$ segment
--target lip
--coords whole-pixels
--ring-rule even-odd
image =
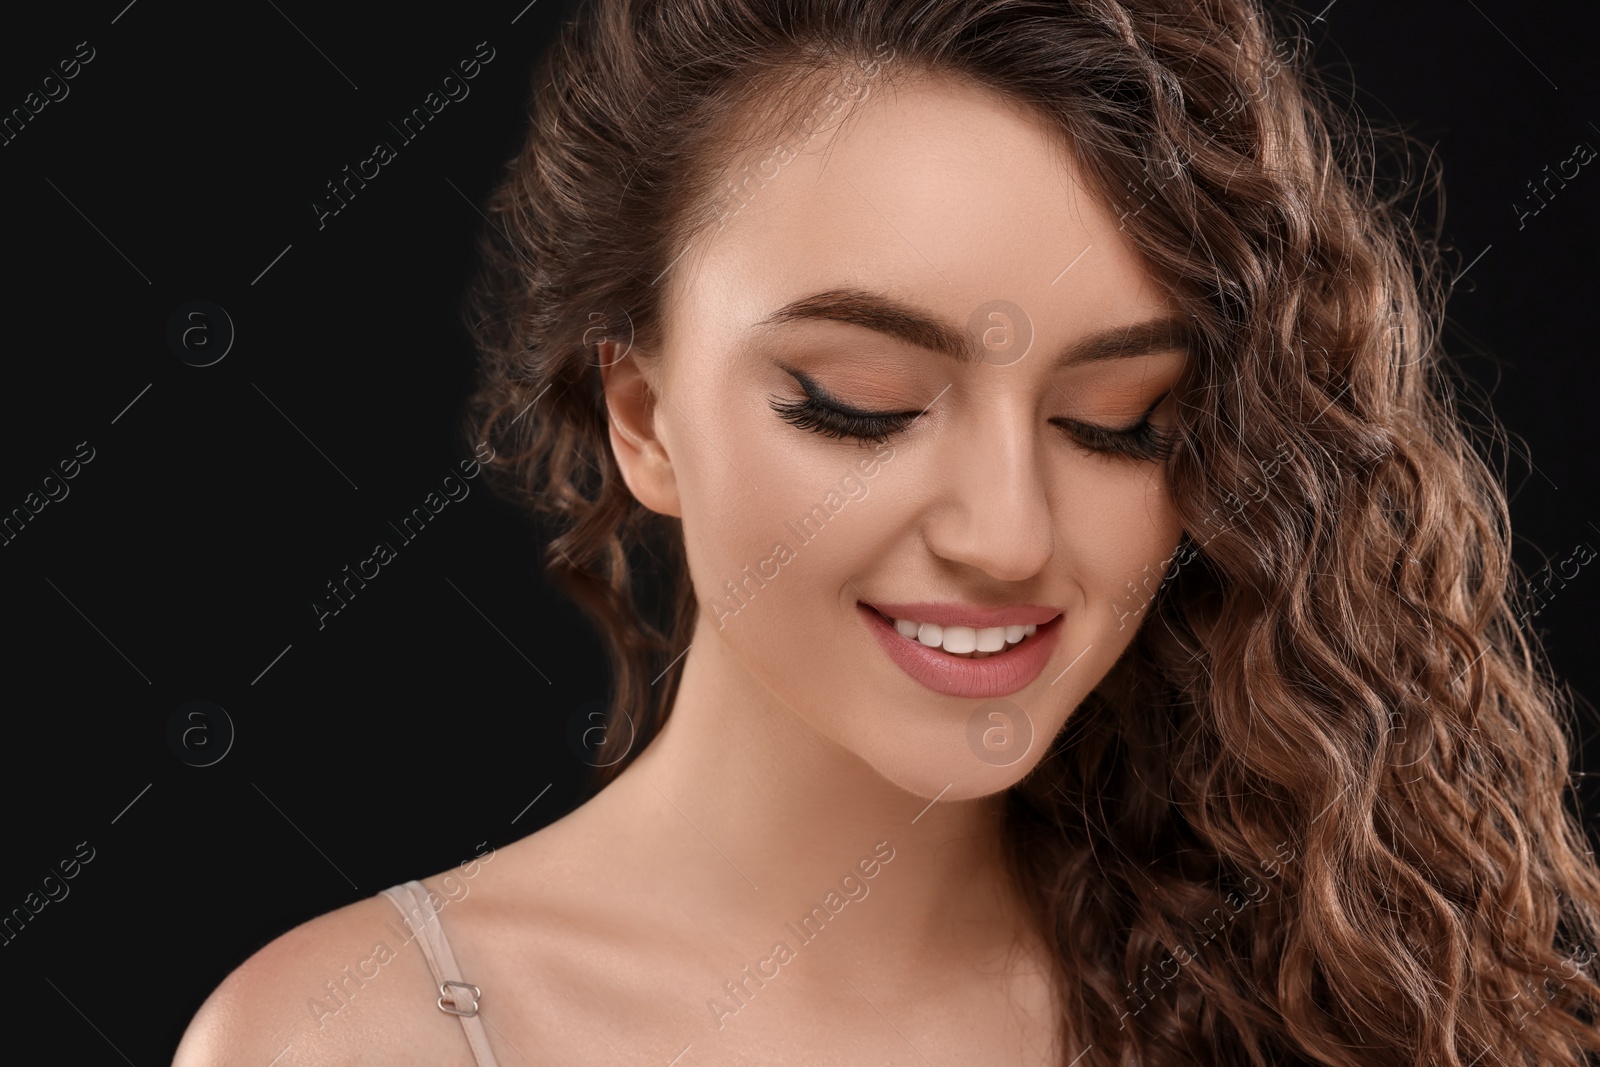
[[[858,602],[857,608],[864,624],[892,661],[914,680],[942,695],[972,699],[1003,697],[1016,692],[1037,680],[1057,647],[1063,615],[1054,609],[1023,606],[983,611],[954,605],[910,604],[873,606]],[[959,621],[1005,617],[1013,622],[985,622],[984,626],[1034,624],[1038,628],[1020,644],[980,660],[960,658],[903,637],[884,616],[937,623],[940,612],[955,625],[971,624]],[[1045,619],[1034,622],[1042,613]]]

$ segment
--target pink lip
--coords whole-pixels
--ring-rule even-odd
[[[878,609],[859,602],[857,606],[864,623],[892,661],[916,681],[942,695],[973,699],[1002,697],[1017,692],[1036,680],[1050,659],[1059,640],[1061,614],[1052,609],[1012,608],[984,612],[938,605],[879,605],[893,610],[893,617],[936,623],[937,618],[923,613],[944,611],[947,618],[1012,617],[1015,622],[990,622],[983,625],[1026,625],[1042,612],[1047,616],[1034,633],[1013,648],[978,660],[957,657],[902,636]]]

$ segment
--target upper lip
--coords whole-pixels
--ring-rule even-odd
[[[956,602],[928,602],[906,603],[864,602],[889,618],[931,623],[943,626],[966,626],[979,629],[1017,625],[1044,625],[1062,614],[1058,609],[1037,605],[1010,605],[998,607],[984,607]]]

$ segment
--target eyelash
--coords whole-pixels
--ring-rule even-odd
[[[770,404],[779,417],[797,427],[832,438],[850,438],[864,444],[886,442],[890,436],[903,431],[918,415],[910,413],[887,413],[863,411],[836,406],[809,395],[796,401],[773,397]],[[1177,436],[1174,431],[1158,429],[1149,421],[1148,412],[1139,424],[1124,430],[1112,430],[1066,420],[1050,420],[1076,438],[1078,444],[1092,452],[1108,455],[1118,455],[1144,462],[1159,462],[1169,458]],[[801,386],[810,394],[816,386],[800,378]],[[1151,405],[1150,412],[1165,399],[1165,394]]]

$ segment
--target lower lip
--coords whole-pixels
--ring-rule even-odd
[[[1063,616],[1041,625],[1018,645],[981,659],[961,658],[905,637],[878,611],[858,602],[858,610],[865,624],[891,660],[912,678],[928,688],[943,695],[973,699],[1001,697],[1020,691],[1038,678],[1055,650]]]

